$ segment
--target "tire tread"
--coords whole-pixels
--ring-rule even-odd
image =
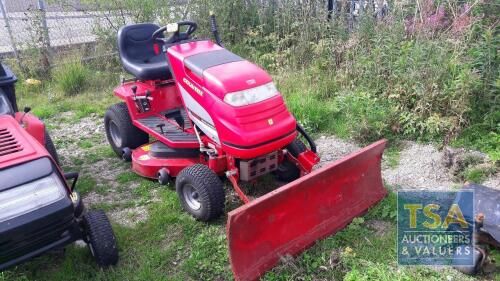
[[[176,182],[176,188],[179,196],[182,196],[179,184],[185,177],[191,180],[198,186],[202,186],[206,192],[199,191],[199,195],[204,197],[202,200],[207,203],[206,208],[208,211],[197,219],[204,221],[212,220],[220,216],[225,206],[225,191],[219,178],[208,166],[201,164],[196,164],[183,169],[180,173]],[[180,202],[183,202],[182,198]],[[187,208],[183,206],[185,210]]]
[[[148,134],[133,125],[127,106],[124,102],[122,102],[115,104],[111,105],[107,110],[105,115],[104,120],[106,130],[106,134],[108,141],[115,152],[120,158],[123,154],[122,149],[126,147],[134,149],[148,142],[149,138]],[[108,130],[108,124],[111,120],[115,121],[118,128],[122,134],[122,147],[116,147]]]
[[[118,261],[118,251],[116,243],[116,239],[110,223],[105,213],[101,209],[96,211],[90,211],[83,216],[83,221],[88,237],[88,243],[91,243],[94,250],[94,258],[99,266],[104,267],[115,265]]]

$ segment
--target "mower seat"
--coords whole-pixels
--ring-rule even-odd
[[[154,48],[154,43],[161,44],[153,41],[151,38],[152,34],[160,27],[158,25],[150,23],[142,23],[140,24],[134,24],[123,26],[118,32],[118,47],[121,61],[125,70],[141,80],[167,80],[172,78],[170,67],[165,54],[161,52],[158,54],[155,53]]]

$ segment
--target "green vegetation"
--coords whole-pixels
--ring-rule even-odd
[[[87,85],[87,81],[89,78],[89,69],[85,67],[82,63],[77,60],[73,60],[69,62],[64,63],[53,72],[53,80],[59,89],[65,94],[70,96],[75,95],[84,91]]]
[[[487,177],[495,173],[496,172],[494,167],[476,167],[465,171],[465,179],[470,182],[478,183],[482,183]]]
[[[121,184],[134,181],[140,178],[134,173],[129,171],[119,174],[116,178],[116,181]]]
[[[84,196],[96,188],[97,183],[95,179],[91,178],[90,175],[82,175],[82,176],[78,181],[78,192],[83,196]]]

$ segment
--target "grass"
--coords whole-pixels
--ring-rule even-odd
[[[384,157],[388,166],[393,169],[397,167],[399,165],[400,153],[400,148],[396,145],[391,145],[387,147],[384,152]]]
[[[495,168],[491,167],[475,167],[477,168],[472,168],[465,171],[465,179],[470,182],[478,183],[482,183],[488,177],[495,173]]]
[[[128,183],[126,182],[131,182],[136,180],[140,178],[134,173],[129,171],[119,174],[116,178],[116,181],[121,184]]]

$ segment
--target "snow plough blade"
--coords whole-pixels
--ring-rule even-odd
[[[272,268],[279,262],[281,257],[296,255],[312,245],[319,239],[325,238],[343,228],[355,218],[382,199],[388,193],[383,186],[381,175],[381,160],[386,140],[381,140],[364,148],[277,189],[261,197],[230,212],[228,216],[227,231],[229,253],[232,269],[236,280],[256,280],[266,271]]]

